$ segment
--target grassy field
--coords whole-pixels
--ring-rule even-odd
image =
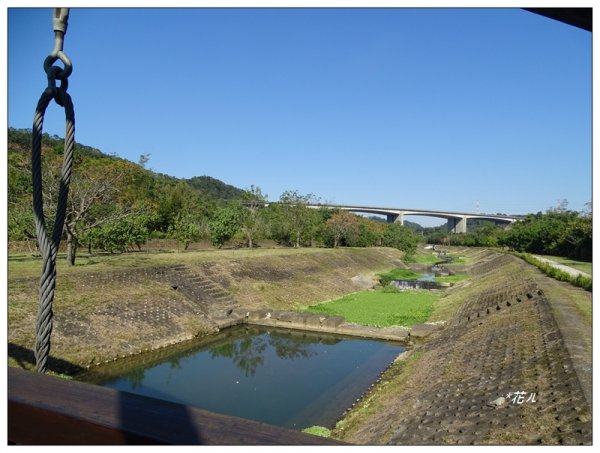
[[[150,252],[137,252],[106,254],[95,254],[91,256],[81,254],[77,257],[75,266],[67,266],[66,254],[59,254],[57,258],[57,274],[62,275],[93,271],[102,271],[176,265],[191,265],[206,262],[225,262],[233,259],[283,257],[309,256],[319,254],[329,254],[333,256],[337,253],[335,249],[309,248],[301,248],[297,249],[287,248],[269,249],[259,249],[208,250],[198,251]],[[8,277],[39,277],[41,271],[42,261],[39,257],[20,255],[10,255],[8,261]],[[362,250],[345,249],[344,252],[350,254],[360,254]]]
[[[305,310],[309,312],[320,314],[343,316],[349,322],[378,327],[401,326],[409,327],[413,325],[426,322],[439,295],[435,293],[424,291],[391,292],[375,291],[364,291],[345,296],[339,299],[312,306]]]
[[[418,249],[416,253],[411,257],[410,262],[417,264],[433,265],[441,261],[436,254],[429,250]]]

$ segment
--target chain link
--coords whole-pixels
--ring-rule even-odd
[[[64,38],[68,26],[69,8],[55,8],[53,16],[53,28],[55,35],[54,48],[45,60],[43,66],[48,78],[48,88],[55,90],[55,94],[54,99],[59,105],[64,106],[64,99],[68,85],[68,78],[71,74],[73,69],[72,63],[69,57],[63,52]],[[52,65],[59,60],[63,63],[64,67]],[[57,90],[56,86],[56,80],[61,80],[61,85]]]

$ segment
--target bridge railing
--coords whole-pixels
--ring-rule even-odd
[[[214,413],[193,407],[60,378],[26,371],[15,368],[8,368],[8,444],[34,445],[120,445],[124,444],[225,445],[332,445],[340,442],[250,420]]]

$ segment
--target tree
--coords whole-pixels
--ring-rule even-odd
[[[531,214],[521,221],[514,223],[500,238],[501,244],[521,252],[525,252],[550,255],[555,255],[587,260],[592,260],[592,217],[585,212],[580,213],[566,209],[567,203],[564,199],[557,208],[551,209],[544,213]]]
[[[202,223],[189,212],[181,212],[176,215],[174,222],[169,227],[168,234],[171,238],[175,239],[182,245],[184,250],[187,250],[190,244],[201,239],[202,235]]]
[[[240,228],[247,240],[249,249],[252,249],[254,245],[254,241],[258,235],[265,230],[264,211],[264,206],[267,201],[267,195],[262,193],[260,187],[252,185],[249,190],[248,188],[242,197],[243,204],[245,208],[241,211],[240,222]]]
[[[282,204],[277,203],[270,203],[263,211],[261,214],[264,224],[265,235],[279,244],[284,245],[291,245],[289,238],[289,229],[286,224],[287,222],[284,216]]]
[[[218,208],[211,219],[208,224],[212,242],[216,247],[221,248],[224,243],[232,238],[237,232],[240,226],[240,217],[241,217],[239,205],[235,205],[231,204]]]
[[[325,223],[326,227],[325,228],[327,233],[333,240],[333,247],[336,248],[341,244],[349,245],[356,241],[360,233],[360,224],[357,216],[348,212],[342,211],[333,214]]]
[[[571,245],[570,254],[571,257],[591,262],[592,260],[592,236],[593,232],[591,212],[589,216],[583,215],[573,220],[570,226],[568,233],[565,237],[565,241]]]
[[[318,218],[314,210],[307,207],[310,204],[315,204],[319,201],[313,194],[301,195],[297,190],[292,191],[285,191],[280,197],[281,208],[280,215],[281,226],[284,230],[288,238],[289,242],[293,243],[295,247],[300,247],[303,233],[309,233],[312,237],[313,229],[317,223]]]
[[[381,246],[384,232],[386,228],[386,224],[379,221],[375,221],[370,219],[366,219],[362,217],[356,217],[359,221],[359,233],[355,242],[348,244],[349,245],[360,247]]]
[[[26,241],[31,251],[35,250],[36,236],[34,218],[31,199],[32,195],[31,168],[31,162],[21,148],[30,147],[30,137],[25,132],[9,129],[9,146],[7,162],[8,189],[7,196],[8,214],[7,212],[8,236],[9,241]]]
[[[102,246],[117,249],[110,237],[109,231],[120,236],[133,226],[125,220],[130,216],[137,217],[140,210],[136,205],[143,204],[148,208],[148,214],[158,214],[146,228],[157,236],[165,237],[171,228],[172,233],[178,215],[182,212],[191,214],[202,227],[201,219],[211,218],[221,200],[239,199],[243,191],[211,177],[200,177],[184,180],[153,172],[142,167],[148,164],[149,154],[141,154],[137,164],[112,156],[108,156],[93,148],[75,143],[75,165],[70,192],[68,222],[63,233],[68,236],[70,262],[74,262],[78,245],[85,243],[89,246],[95,234],[96,240],[103,235]],[[8,226],[9,240],[27,240],[34,244],[35,234],[31,198],[32,194],[30,153],[31,130],[18,130],[9,128],[7,148],[8,172]],[[47,228],[51,230],[57,195],[57,174],[62,162],[64,139],[44,133],[42,141],[44,193],[44,210]],[[246,223],[244,230],[246,237],[251,236],[251,243],[262,231],[260,224],[264,213],[260,210],[252,223]],[[102,225],[107,226],[100,232]],[[182,226],[176,225],[175,230]]]
[[[38,253],[37,244],[37,238],[35,228],[34,217],[33,212],[29,203],[23,202],[24,203],[12,204],[9,203],[8,216],[7,214],[8,238],[12,241],[25,241],[30,252],[33,253]]]
[[[81,238],[92,229],[107,223],[123,219],[131,213],[131,206],[123,205],[116,202],[129,166],[123,161],[104,159],[94,159],[79,163],[73,172],[67,207],[64,229],[66,234],[67,252],[67,261],[70,266],[75,264],[77,250]],[[46,210],[51,217],[52,209],[56,205],[59,169],[55,162],[48,162],[44,176],[44,193]]]
[[[133,215],[128,223],[129,227],[129,245],[136,245],[139,251],[141,251],[141,246],[146,243],[154,226],[157,221],[157,216],[148,210],[145,210]]]
[[[158,215],[158,222],[157,227],[160,231],[167,232],[180,212],[185,212],[191,214],[198,220],[207,217],[213,209],[210,203],[202,197],[200,193],[185,183],[180,181],[162,181],[156,195],[156,211]]]
[[[405,253],[405,257],[409,257],[415,253],[420,238],[413,232],[399,223],[391,223],[387,225],[384,233],[382,242],[384,246],[397,248]]]
[[[149,227],[154,220],[154,216],[148,214],[143,212],[135,212],[124,218],[109,222],[91,230],[81,237],[81,243],[87,242],[91,253],[92,246],[111,253],[115,251],[126,252],[131,247],[135,245],[141,251],[141,245],[147,241],[150,232]]]
[[[149,153],[145,154],[141,154],[138,160],[138,163],[141,167],[145,168],[146,164],[149,162],[151,154]]]

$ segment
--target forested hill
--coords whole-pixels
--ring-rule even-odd
[[[304,195],[294,191],[285,191],[279,198],[280,203],[270,203],[264,210],[242,203],[250,200],[267,201],[259,187],[241,190],[207,175],[184,179],[156,173],[144,167],[148,157],[142,154],[138,163],[107,155],[92,147],[76,144],[74,152],[75,159],[64,228],[69,263],[73,264],[78,244],[107,251],[125,251],[135,245],[139,248],[149,238],[174,238],[185,248],[202,238],[209,238],[217,247],[234,238],[252,247],[257,239],[269,239],[281,244],[298,247],[308,245],[365,247],[370,246],[386,246],[399,248],[410,256],[419,240],[449,245],[494,247],[503,246],[517,251],[587,260],[592,260],[592,208],[579,212],[568,210],[566,201],[558,208],[530,215],[505,230],[489,222],[469,226],[469,232],[464,234],[450,234],[443,228],[423,229],[417,224],[384,223],[384,219],[372,220],[343,211],[307,208],[316,201],[313,194]],[[31,130],[8,129],[8,241],[36,241],[32,207],[32,185],[30,152]],[[56,195],[63,157],[64,142],[61,138],[45,134],[42,143],[44,196],[46,223],[50,224],[56,204]]]
[[[130,163],[139,167],[139,171],[146,172],[154,178],[173,183],[184,183],[197,191],[204,197],[211,201],[218,202],[228,201],[240,198],[246,191],[228,184],[220,180],[209,176],[196,176],[189,179],[182,179],[144,169],[143,165],[136,163]],[[9,153],[24,153],[28,156],[30,151],[31,141],[31,129],[22,129],[8,128],[8,149]],[[110,159],[118,161],[124,159],[114,156],[108,155],[93,147],[75,143],[75,155],[80,159]],[[58,152],[63,148],[64,140],[56,135],[52,136],[44,133],[43,142],[43,148],[46,150],[54,150]]]
[[[197,189],[215,200],[227,200],[238,199],[246,192],[215,178],[208,176],[196,176],[186,180],[189,185]]]
[[[22,129],[8,128],[8,152],[23,152],[30,153],[31,147],[32,133],[31,129]],[[99,150],[95,148],[77,143],[75,143],[74,152],[81,157],[92,157],[96,158],[101,157],[110,157]],[[62,149],[65,140],[55,135],[51,136],[47,133],[43,133],[42,147],[55,149],[59,147]]]
[[[242,198],[247,198],[247,192],[210,177],[202,176],[188,180],[154,172],[144,166],[148,156],[141,155],[138,164],[119,157],[108,155],[93,147],[77,144],[74,148],[74,163],[64,229],[69,262],[73,265],[78,245],[85,244],[90,251],[93,246],[107,251],[126,250],[134,244],[140,247],[150,236],[158,238],[168,237],[198,240],[205,233],[207,220],[212,219],[219,210],[230,204],[238,204]],[[31,146],[32,130],[9,128],[7,148],[8,194],[8,241],[35,241],[36,237],[32,207]],[[44,210],[47,225],[52,224],[56,202],[56,195],[64,152],[64,139],[44,133],[42,141],[42,171],[44,190]]]

